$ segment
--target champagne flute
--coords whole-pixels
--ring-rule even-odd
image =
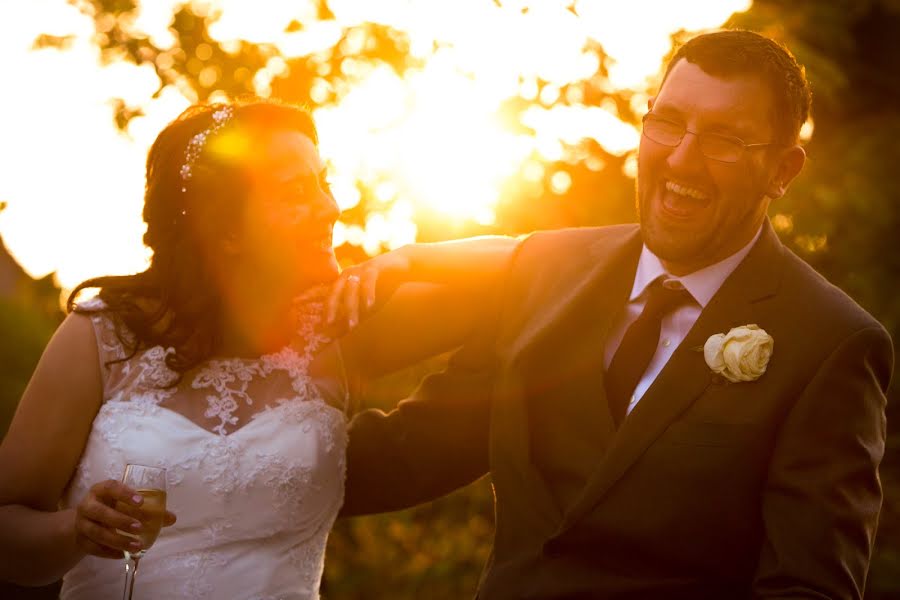
[[[120,534],[139,540],[142,547],[138,552],[124,551],[125,567],[125,586],[122,600],[132,600],[135,577],[139,561],[153,544],[158,536],[163,522],[166,509],[166,469],[135,464],[127,464],[122,480],[124,484],[136,490],[137,494],[143,497],[143,502],[139,508],[120,501],[115,509],[140,519],[142,527],[138,533],[117,530]]]

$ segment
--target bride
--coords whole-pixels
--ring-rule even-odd
[[[425,261],[431,277],[450,285],[394,285],[381,275],[376,295],[372,279],[344,273],[330,301],[345,300],[355,326],[355,302],[363,297],[381,308],[349,332],[329,321],[323,296],[314,293],[340,276],[330,237],[339,212],[327,182],[313,122],[304,110],[267,101],[192,106],[161,132],[150,151],[146,168],[145,243],[154,252],[149,269],[134,275],[84,281],[69,298],[70,313],[48,344],[0,449],[0,578],[37,586],[63,577],[62,599],[120,598],[124,584],[123,551],[138,552],[140,543],[116,530],[137,532],[145,525],[131,516],[135,491],[118,482],[128,462],[166,468],[169,509],[163,534],[140,562],[134,598],[317,598],[327,536],[342,503],[347,430],[352,386],[458,345],[474,321],[476,291],[509,255],[510,239],[468,243],[451,251],[415,245],[385,260],[403,266],[393,271],[411,279]],[[97,297],[75,304],[76,294],[85,289],[99,289]]]

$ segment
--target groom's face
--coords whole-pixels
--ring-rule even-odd
[[[765,191],[776,171],[767,155],[772,146],[747,148],[735,163],[727,163],[708,158],[701,150],[697,133],[715,133],[738,138],[749,144],[770,142],[775,137],[771,121],[772,97],[762,81],[753,76],[737,76],[724,79],[708,74],[696,65],[681,58],[670,72],[658,94],[649,104],[652,114],[690,130],[676,147],[664,145],[641,135],[637,184],[639,213],[644,241],[673,274],[680,275],[692,272],[728,257],[750,241],[763,221],[769,201]]]

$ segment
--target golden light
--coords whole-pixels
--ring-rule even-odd
[[[632,0],[628,2],[598,2],[594,0],[577,0],[574,8],[581,17],[589,36],[602,43],[604,50],[616,60],[610,71],[610,82],[614,87],[627,88],[637,86],[656,73],[661,59],[670,49],[669,35],[677,30],[698,31],[718,27],[734,13],[748,10],[752,4],[752,0],[737,0],[717,2],[710,2],[703,0],[680,0],[676,2],[659,2],[655,0]]]
[[[539,138],[546,137],[549,145],[558,140],[573,145],[586,138],[595,140],[610,153],[620,155],[634,149],[638,145],[639,137],[637,130],[619,120],[608,107],[558,106],[551,109],[531,108],[524,116],[524,123],[536,130]],[[549,155],[544,155],[549,161],[558,159],[559,150],[552,150]]]
[[[597,55],[585,48],[598,42],[613,61],[608,86],[634,88],[633,108],[640,113],[646,105],[647,90],[675,31],[711,29],[750,5],[750,0],[683,0],[673,4],[647,0],[609,3],[592,0],[454,0],[328,0],[334,20],[319,21],[316,1],[244,0],[194,0],[193,8],[218,17],[209,34],[228,47],[242,40],[271,43],[283,53],[253,77],[257,92],[266,96],[274,78],[288,69],[285,59],[332,47],[349,27],[368,22],[389,26],[408,36],[410,54],[422,62],[401,77],[387,67],[351,61],[344,66],[352,83],[336,105],[315,110],[323,154],[331,168],[332,185],[343,209],[358,205],[364,188],[378,204],[363,227],[338,224],[334,243],[352,242],[371,253],[415,240],[418,221],[492,223],[500,191],[519,173],[522,193],[531,193],[546,179],[553,193],[564,194],[572,184],[569,172],[547,170],[549,162],[571,159],[570,149],[586,138],[594,140],[612,154],[628,156],[638,143],[637,130],[619,120],[614,106],[587,106],[576,88],[559,104],[565,85],[590,78],[599,68]],[[157,83],[152,68],[121,64],[99,67],[97,50],[90,43],[94,24],[64,0],[33,0],[27,3],[0,3],[0,44],[10,81],[29,82],[18,94],[5,94],[0,115],[0,163],[9,166],[0,180],[0,199],[9,205],[0,215],[0,233],[14,255],[34,277],[56,270],[60,283],[68,288],[90,275],[133,272],[145,267],[148,256],[141,243],[142,168],[146,152],[158,131],[194,99],[187,88],[175,85],[152,98]],[[168,22],[183,0],[156,0],[142,2],[138,16],[129,26],[164,47],[175,42]],[[502,107],[513,97],[539,102],[522,116],[533,135],[510,131],[499,117]],[[114,128],[108,101],[117,96],[145,113],[132,120],[124,134]],[[75,36],[66,50],[32,50],[33,40],[41,33]],[[210,66],[198,72],[202,83],[214,89],[222,74]],[[330,84],[322,80],[311,89],[313,98],[324,98]],[[361,46],[370,41],[360,34],[346,43]],[[588,169],[603,170],[603,161],[592,157]],[[632,176],[635,162],[627,157],[624,169]]]
[[[484,98],[484,88],[458,72],[447,61],[435,60],[402,80],[388,67],[375,68],[336,107],[319,109],[315,115],[321,134],[321,151],[332,166],[336,176],[348,176],[372,184],[378,199],[384,202],[406,200],[453,218],[489,223],[493,220],[492,206],[505,179],[511,175],[530,150],[528,142],[503,129],[493,113],[495,107]]]
[[[809,117],[800,130],[799,135],[801,142],[808,142],[811,138],[815,128],[813,118]]]

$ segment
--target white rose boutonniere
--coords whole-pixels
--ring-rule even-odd
[[[705,361],[711,370],[731,382],[744,382],[756,380],[765,372],[773,351],[774,339],[764,330],[754,324],[732,328],[727,334],[716,334],[709,337],[703,348]]]

